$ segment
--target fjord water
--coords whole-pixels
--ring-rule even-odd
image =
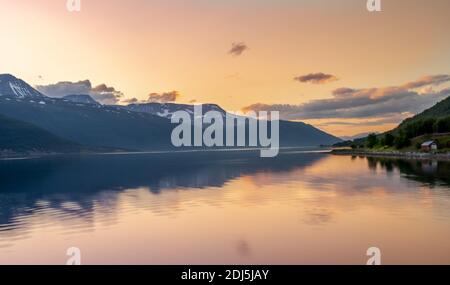
[[[259,152],[203,152],[69,156],[0,161],[0,264],[66,264],[66,249],[74,246],[81,249],[82,264],[366,264],[366,250],[373,246],[381,248],[383,264],[450,264],[450,164],[446,162],[393,160],[330,155],[326,153],[297,150],[285,150],[276,158],[259,158]]]

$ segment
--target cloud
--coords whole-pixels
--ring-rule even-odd
[[[351,88],[347,88],[343,87],[345,88],[340,88],[333,90],[332,94],[336,97],[340,97],[351,96],[356,90]]]
[[[370,120],[346,121],[328,121],[321,123],[316,124],[314,125],[318,127],[339,126],[377,126],[387,124],[396,124],[414,115],[415,114],[409,113],[402,113],[400,114],[393,114],[388,116]]]
[[[118,102],[123,96],[122,92],[118,91],[113,87],[109,87],[104,84],[102,84],[93,88],[91,94],[93,98],[102,103],[107,104],[114,104]]]
[[[241,42],[237,43],[233,43],[232,45],[232,48],[230,49],[229,54],[236,56],[240,56],[244,51],[248,49],[248,47],[245,43]]]
[[[158,93],[153,93],[149,94],[149,96],[147,102],[154,103],[163,103],[174,102],[178,99],[180,95],[178,91],[170,91],[172,92]]]
[[[136,98],[130,98],[128,99],[124,99],[120,102],[122,102],[126,104],[133,104],[140,103],[140,101]]]
[[[330,74],[320,73],[312,73],[305,75],[296,77],[293,79],[302,83],[322,84],[328,83],[329,82],[336,81],[339,79],[335,76]]]
[[[439,101],[450,96],[450,88],[443,89],[439,91],[430,90],[426,93],[419,92],[415,89],[426,87],[435,86],[450,82],[450,75],[436,75],[423,77],[417,80],[399,86],[376,88],[355,89],[349,88],[341,88],[337,89],[332,92],[332,98],[326,99],[314,100],[301,105],[279,104],[270,105],[258,103],[243,108],[243,111],[279,111],[282,118],[287,120],[306,119],[323,119],[340,118],[340,119],[384,117],[401,113],[418,113],[432,106]]]
[[[123,93],[117,90],[113,87],[109,87],[105,84],[101,84],[97,86],[93,87],[91,82],[88,79],[83,81],[74,82],[64,81],[53,84],[47,85],[41,85],[35,86],[37,90],[46,95],[50,97],[60,98],[67,95],[78,94],[83,94],[90,95],[94,99],[99,102],[103,104],[115,104],[123,97]]]
[[[158,93],[151,93],[149,94],[147,99],[141,100],[134,98],[121,99],[121,103],[128,104],[136,104],[157,103],[166,103],[173,102],[177,101],[180,96],[181,96],[179,92],[177,91],[170,91],[172,92]],[[195,102],[197,101],[193,100],[189,103]]]
[[[238,80],[240,79],[240,74],[238,73],[233,73],[235,74],[230,74],[226,76],[225,75],[225,79],[229,79]]]
[[[425,76],[415,81],[407,83],[408,84],[403,85],[403,88],[408,89],[415,89],[423,87],[438,86],[442,84],[446,83],[450,81],[450,75],[434,75],[432,76]]]

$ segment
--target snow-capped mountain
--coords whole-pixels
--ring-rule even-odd
[[[22,80],[15,77],[9,74],[0,74],[0,96],[20,98],[21,99],[27,98],[32,99],[43,99],[45,96],[36,90],[28,84]]]
[[[185,111],[193,116],[194,116],[194,105],[181,104],[171,103],[145,103],[141,104],[131,104],[122,108],[130,111],[137,112],[147,113],[159,116],[164,118],[171,119],[174,112],[181,111]],[[202,104],[202,110],[203,114],[210,111],[216,111],[220,113],[224,116],[228,113],[219,106],[215,104]]]
[[[169,103],[165,104],[154,103],[142,104],[134,104],[127,106],[112,106],[88,103],[93,101],[91,97],[77,95],[66,98],[50,98],[39,92],[25,82],[10,75],[0,75],[0,114],[11,120],[3,123],[13,125],[14,120],[30,124],[38,128],[46,131],[60,138],[83,146],[121,149],[142,151],[174,149],[171,139],[171,133],[174,128],[170,121],[172,114],[177,111],[183,110],[194,116],[194,105],[189,105]],[[309,125],[299,122],[280,121],[280,146],[304,146],[331,145],[341,140]],[[214,104],[206,104],[202,106],[203,115],[209,111],[219,111],[223,116],[227,114],[225,110]]]
[[[93,99],[90,95],[80,94],[71,94],[73,95],[68,95],[63,97],[63,99],[71,102],[78,103],[87,104],[100,105],[100,103]]]

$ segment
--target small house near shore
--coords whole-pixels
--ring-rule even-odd
[[[421,146],[422,151],[429,152],[434,151],[438,149],[437,144],[435,141],[426,141],[428,142],[424,142]]]

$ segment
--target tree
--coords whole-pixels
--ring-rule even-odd
[[[446,118],[442,118],[436,121],[434,125],[434,131],[438,133],[443,133],[450,132],[450,117],[444,117]]]
[[[400,149],[409,146],[411,143],[410,139],[409,139],[405,133],[401,130],[398,135],[399,136],[396,136],[394,140],[394,144],[397,149]]]
[[[415,146],[416,149],[419,150],[421,149],[421,143],[419,142],[417,142]]]
[[[391,147],[395,144],[394,143],[395,138],[391,133],[387,133],[386,135],[385,133],[384,141],[385,145]]]
[[[436,119],[432,118],[428,118],[423,121],[422,126],[421,133],[418,135],[427,134],[432,134],[434,132],[434,128],[433,127],[436,122]]]
[[[372,148],[376,146],[378,144],[378,140],[376,134],[373,133],[369,135],[367,139],[367,144],[366,144],[368,148]]]
[[[405,126],[405,130],[404,135],[410,138],[416,137],[417,136],[419,132],[418,130],[421,123],[421,121],[413,123],[409,123]]]

